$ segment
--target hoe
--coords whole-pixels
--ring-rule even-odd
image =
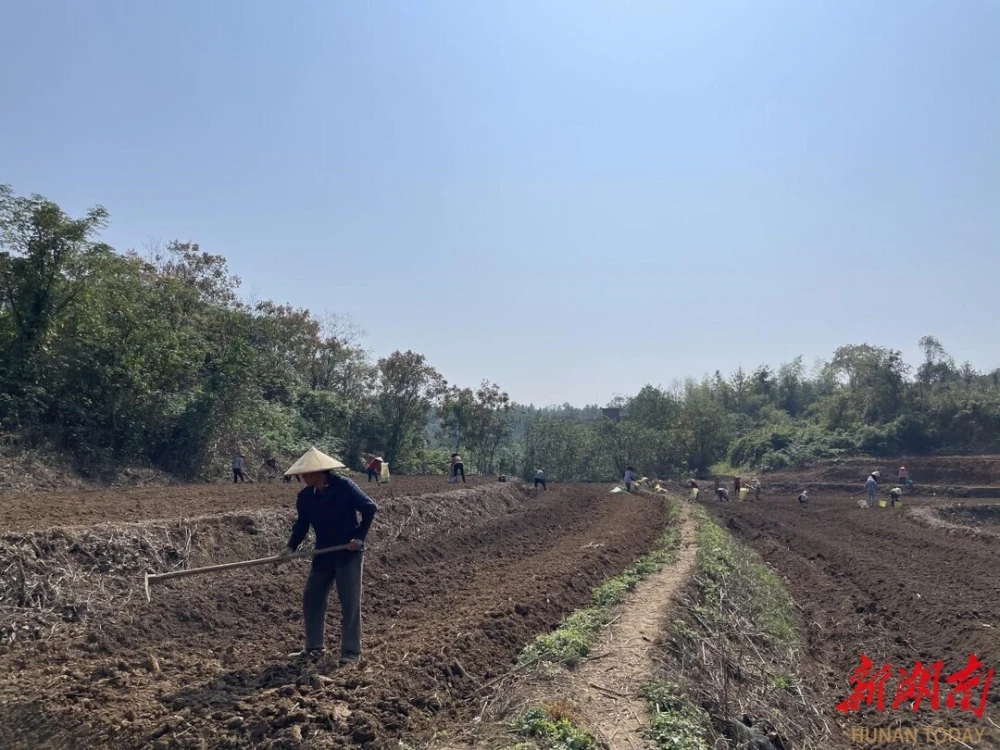
[[[196,575],[276,563],[299,558],[311,557],[322,554],[349,549],[347,544],[315,550],[309,550],[297,552],[283,557],[277,556],[181,570],[158,574],[145,574],[144,581],[144,587],[147,601],[151,601],[150,584],[160,581]]]

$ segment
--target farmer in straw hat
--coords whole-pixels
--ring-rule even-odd
[[[333,470],[345,467],[339,461],[311,447],[285,474],[301,475],[306,485],[299,493],[297,499],[297,515],[286,547],[279,555],[284,557],[294,553],[312,527],[315,534],[315,549],[347,544],[349,549],[313,557],[303,596],[305,635],[305,649],[294,656],[316,655],[324,651],[325,618],[330,591],[335,583],[342,611],[341,664],[355,663],[361,655],[361,604],[364,542],[378,507],[351,479],[336,475]]]

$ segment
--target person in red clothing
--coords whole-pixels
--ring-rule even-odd
[[[367,467],[368,482],[370,483],[374,477],[376,484],[380,484],[380,478],[382,470],[382,459],[378,457],[373,457]]]

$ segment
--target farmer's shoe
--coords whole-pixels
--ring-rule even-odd
[[[343,666],[353,664],[358,662],[361,656],[357,654],[342,654],[339,660],[339,664]]]
[[[300,651],[289,654],[289,658],[296,659],[314,659],[318,658],[324,654],[326,650],[325,648],[311,648],[309,649],[304,649]]]

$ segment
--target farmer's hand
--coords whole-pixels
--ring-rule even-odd
[[[358,539],[351,539],[348,544],[348,551],[360,551],[363,547],[363,542]]]
[[[287,546],[281,550],[278,555],[279,559],[277,564],[282,564],[288,561],[288,559],[295,551],[291,548]]]

